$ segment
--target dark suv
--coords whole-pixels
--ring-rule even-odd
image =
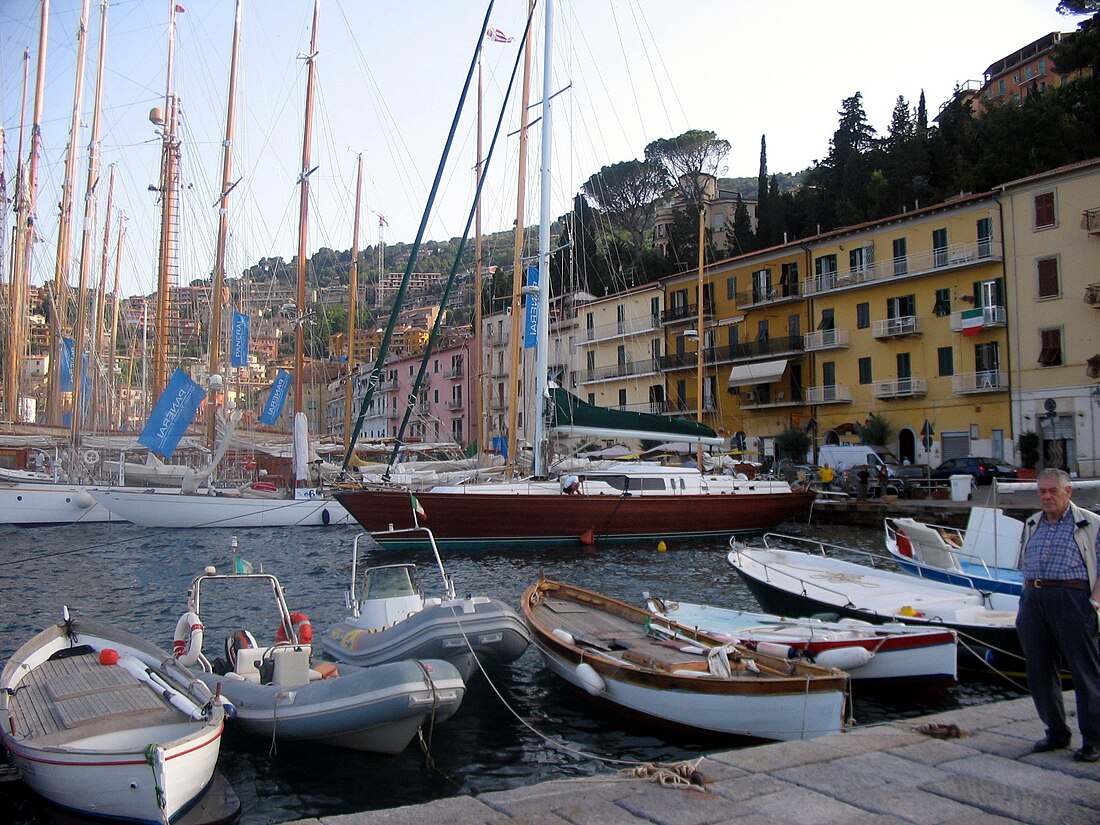
[[[974,477],[978,485],[990,485],[994,477],[1003,480],[1017,479],[1017,470],[1004,461],[988,457],[967,456],[960,458],[949,459],[945,461],[932,471],[930,477],[935,480],[942,479],[947,479],[954,475],[968,474]]]

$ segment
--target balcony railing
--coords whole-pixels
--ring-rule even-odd
[[[738,343],[716,347],[709,347],[704,350],[704,362],[711,365],[718,363],[748,360],[787,355],[798,355],[804,352],[804,336],[786,336],[760,341]],[[665,370],[694,368],[698,362],[696,352],[686,352],[681,354],[674,354],[663,356],[659,359],[661,369]]]
[[[618,405],[614,405],[612,409],[623,411],[639,412],[657,414],[666,414],[669,410],[669,406],[668,402],[662,401],[650,401],[637,403]]]
[[[758,287],[736,293],[735,299],[739,308],[773,303],[790,299],[802,297],[800,285],[796,280],[789,283],[782,283],[767,287]]]
[[[443,374],[445,379],[454,379],[463,377],[464,373],[464,364],[459,364],[452,367]]]
[[[855,269],[824,274],[805,279],[803,292],[807,296],[868,282],[888,280],[898,276],[924,274],[929,272],[953,269],[1003,260],[1003,244],[990,240],[982,240],[974,243],[955,245],[860,266]]]
[[[809,351],[814,351],[849,348],[849,331],[845,329],[835,329],[820,330],[804,335],[804,350]]]
[[[506,400],[501,399],[497,398],[492,401],[490,406],[493,411],[504,411],[508,409],[508,404]]]
[[[851,388],[845,385],[826,385],[806,388],[805,393],[806,404],[849,403],[853,402]]]
[[[974,394],[1004,391],[1008,389],[1007,377],[1002,370],[988,370],[970,373],[957,374],[952,377],[952,389],[957,394]]]
[[[1084,211],[1082,218],[1082,226],[1090,235],[1095,234],[1100,234],[1100,208],[1093,208]]]
[[[920,322],[916,316],[904,316],[895,318],[873,321],[872,336],[877,339],[914,336],[922,333]]]
[[[637,361],[628,361],[605,367],[586,369],[584,383],[588,383],[631,376],[636,376],[660,372],[661,367],[658,359],[644,359]]]
[[[507,346],[509,341],[509,333],[505,333],[498,335],[489,335],[489,343],[491,347],[498,348]]]
[[[874,382],[872,386],[873,396],[877,399],[887,399],[911,397],[923,397],[927,390],[927,379],[913,377]]]
[[[612,339],[618,337],[626,337],[643,334],[660,328],[662,318],[658,315],[647,315],[642,318],[630,318],[620,322],[584,328],[585,341],[589,342]]]
[[[982,316],[980,328],[1005,327],[1007,316],[1005,306],[990,306],[982,308]],[[950,314],[950,326],[952,331],[959,332],[966,328],[963,317],[963,310]]]
[[[802,392],[784,387],[776,390],[741,390],[740,395],[740,405],[742,409],[756,409],[768,407],[778,407],[802,405],[806,403]]]
[[[448,399],[445,405],[448,410],[458,410],[464,408],[464,403],[462,399]]]
[[[665,309],[661,313],[661,324],[695,321],[698,317],[698,304],[688,304],[686,305],[675,305]],[[715,312],[714,303],[707,301],[703,305],[704,322],[713,320]]]

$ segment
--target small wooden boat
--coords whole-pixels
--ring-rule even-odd
[[[419,526],[408,531],[426,534],[435,554],[435,560],[442,579],[441,596],[425,597],[417,583],[415,565],[406,563],[372,566],[358,573],[360,535],[354,539],[350,589],[345,594],[347,613],[342,621],[329,628],[321,637],[322,648],[332,659],[357,665],[372,665],[412,658],[444,659],[454,665],[466,682],[480,671],[479,664],[507,663],[517,659],[527,650],[529,638],[523,621],[511,606],[483,595],[457,597],[454,582],[446,571],[430,530]]]
[[[945,628],[915,627],[897,623],[878,625],[852,618],[830,621],[819,618],[793,618],[650,597],[646,607],[658,615],[682,625],[698,629],[728,642],[735,641],[758,651],[769,652],[788,658],[801,658],[820,665],[840,668],[862,684],[870,683],[951,683],[957,680],[957,640],[954,632]]]
[[[764,535],[762,547],[747,547],[732,540],[728,560],[765,610],[785,615],[806,616],[829,613],[876,623],[901,622],[912,625],[948,627],[959,636],[960,666],[980,665],[987,672],[989,663],[1002,672],[1019,673],[1023,670],[1022,650],[1014,627],[1019,598],[1008,594],[983,592],[972,588],[930,581],[881,568],[887,560],[862,551],[798,537],[770,533]],[[836,557],[841,553],[866,560],[862,565]]]
[[[0,674],[0,711],[4,718],[0,737],[25,781],[36,793],[62,808],[93,816],[161,824],[177,818],[202,795],[213,776],[220,748],[225,711],[209,690],[166,652],[126,632],[104,624],[67,617],[62,622],[39,633],[17,651]]]
[[[320,742],[363,751],[391,754],[404,750],[423,725],[433,725],[449,719],[459,707],[466,689],[461,676],[449,662],[435,659],[397,661],[366,667],[312,661],[312,629],[306,614],[288,611],[280,582],[272,574],[251,572],[219,574],[210,569],[192,581],[187,610],[177,624],[174,649],[181,662],[193,667],[199,679],[230,701],[235,711],[234,725],[267,740]],[[223,657],[207,658],[202,651],[204,635],[203,589],[220,583],[244,595],[237,605],[218,612],[236,614],[242,600],[253,605],[265,589],[274,597],[275,609],[270,626],[276,628],[273,644],[263,644],[246,628],[228,632]]]
[[[570,684],[587,692],[600,704],[653,725],[707,738],[732,737],[772,740],[803,739],[842,731],[849,677],[840,671],[756,652],[663,619],[650,612],[591,591],[542,578],[523,593],[522,609],[533,639],[551,670]]]
[[[964,530],[919,522],[909,518],[886,519],[884,523],[886,548],[902,571],[929,580],[961,585],[988,592],[998,592],[1019,596],[1023,587],[1023,573],[1014,567],[1024,524],[995,508],[976,507],[971,509],[967,526]]]

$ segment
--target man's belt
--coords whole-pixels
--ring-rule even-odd
[[[1090,589],[1089,584],[1087,579],[1068,579],[1064,580],[1054,579],[1024,579],[1024,587],[1034,587],[1039,589],[1048,588],[1063,588],[1086,591]]]

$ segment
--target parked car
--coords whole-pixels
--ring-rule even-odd
[[[897,472],[893,480],[900,489],[900,495],[910,498],[915,490],[927,491],[930,485],[932,468],[927,464],[909,464],[901,467]]]
[[[968,474],[974,477],[978,485],[988,485],[992,483],[993,478],[1008,480],[1017,478],[1017,469],[1004,461],[988,457],[967,456],[959,458],[947,459],[932,471],[931,476],[933,480],[947,479],[954,475]]]

